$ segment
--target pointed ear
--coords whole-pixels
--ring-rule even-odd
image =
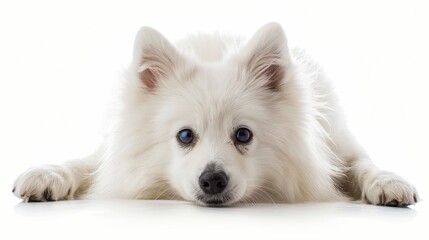
[[[171,43],[160,33],[154,29],[149,27],[142,27],[137,34],[134,44],[133,63],[132,63],[134,71],[138,74],[139,79],[148,90],[154,90],[159,85],[159,81],[173,74],[175,66],[182,60],[180,55]]]
[[[289,53],[286,36],[281,26],[277,23],[268,23],[260,28],[252,37],[243,50],[244,66],[246,72],[251,79],[251,81],[264,81],[264,86],[273,91],[279,91],[283,80],[285,78],[287,65],[290,61]]]

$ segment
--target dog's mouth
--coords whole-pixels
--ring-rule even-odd
[[[196,194],[196,202],[204,206],[215,207],[219,207],[228,206],[234,203],[235,202],[234,198],[235,199],[230,191],[220,194],[213,195],[209,195],[202,193],[200,193]]]

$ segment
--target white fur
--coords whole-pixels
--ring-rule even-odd
[[[214,162],[224,170],[229,179],[228,189],[233,192],[224,204],[228,205],[237,202],[265,202],[292,203],[310,201],[333,201],[349,199],[361,199],[373,204],[406,206],[417,202],[417,193],[413,187],[396,175],[380,171],[372,164],[368,156],[355,140],[345,124],[345,120],[329,82],[320,68],[300,49],[289,49],[282,27],[274,22],[264,26],[247,42],[230,36],[214,35],[197,35],[173,45],[155,30],[147,27],[142,28],[136,37],[132,64],[124,80],[115,112],[103,144],[96,153],[83,160],[73,160],[61,166],[42,167],[28,170],[15,181],[14,194],[26,200],[46,200],[46,189],[52,193],[52,200],[87,198],[184,199],[205,204],[194,196],[199,190],[198,179],[207,165]],[[253,133],[253,139],[244,152],[240,152],[232,142],[231,136],[239,126],[247,126]],[[192,128],[199,137],[193,149],[184,149],[179,146],[175,135],[183,128]],[[278,85],[273,84],[273,79],[267,74],[272,66],[285,72]]]

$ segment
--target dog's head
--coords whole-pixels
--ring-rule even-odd
[[[238,201],[252,201],[257,198],[271,199],[275,190],[276,173],[283,171],[277,162],[284,151],[281,146],[288,144],[284,138],[295,125],[286,112],[293,113],[293,104],[286,94],[288,82],[293,74],[285,34],[278,24],[272,23],[264,26],[244,45],[228,53],[224,49],[199,42],[199,52],[225,51],[216,53],[222,57],[217,61],[200,61],[198,57],[182,49],[177,49],[156,30],[145,27],[140,30],[136,39],[133,62],[135,77],[135,84],[140,90],[138,108],[143,111],[145,131],[148,135],[146,140],[148,146],[157,145],[156,154],[152,153],[150,161],[158,161],[165,171],[165,175],[173,189],[185,199],[197,202],[204,205],[229,205]],[[289,94],[295,94],[289,89]]]

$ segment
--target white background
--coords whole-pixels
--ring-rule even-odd
[[[429,7],[422,1],[212,1],[121,1],[0,1],[0,155],[2,166],[0,170],[0,203],[7,213],[4,218],[16,219],[8,230],[17,231],[22,217],[36,216],[48,206],[50,211],[66,208],[91,218],[98,209],[112,208],[120,212],[121,203],[110,203],[104,208],[92,203],[84,206],[88,212],[82,212],[80,202],[75,207],[63,204],[22,207],[10,192],[13,181],[19,173],[31,166],[47,163],[59,163],[68,159],[83,157],[95,149],[99,141],[104,112],[115,83],[130,60],[134,35],[140,26],[147,25],[156,28],[172,40],[181,38],[188,33],[220,31],[249,36],[265,22],[276,21],[283,25],[291,45],[299,44],[320,62],[334,82],[348,116],[350,126],[379,167],[399,173],[414,183],[423,199],[427,196],[429,177],[428,171],[429,101]],[[161,215],[168,219],[181,221],[181,214],[189,217],[218,212],[215,219],[225,221],[223,214],[230,215],[226,209],[194,210],[195,206],[169,202],[168,207],[174,213]],[[315,205],[307,208],[292,205],[293,217],[302,214],[310,219],[314,210],[314,215],[329,216],[333,227],[341,223],[342,215],[330,214],[331,209],[349,209],[341,204],[328,207]],[[398,218],[408,218],[400,213],[368,207],[361,210],[372,214],[359,216],[364,220],[376,216],[383,221],[382,214]],[[131,202],[128,211],[145,214],[141,207],[156,215],[164,208],[157,203],[143,204]],[[246,221],[246,212],[233,212],[239,231],[251,231],[253,225]],[[256,219],[260,212],[268,222],[279,220],[278,216],[269,215],[276,212],[268,206],[264,211],[247,213]],[[305,236],[307,222],[300,219],[302,233],[296,229],[294,237]],[[410,217],[410,225],[419,226],[420,220]],[[345,215],[355,224],[352,213],[346,211]],[[418,237],[422,228],[416,227],[412,232]],[[285,217],[285,224],[291,224],[291,218]],[[154,231],[162,227],[152,223]],[[354,206],[355,211],[361,212],[360,206]],[[242,233],[230,232],[231,237]],[[51,224],[51,220],[45,218],[46,223]],[[136,213],[129,218],[138,218]],[[129,216],[120,214],[125,220]],[[392,233],[392,237],[403,237]]]

